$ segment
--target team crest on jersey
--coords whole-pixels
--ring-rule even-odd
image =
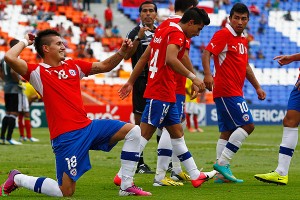
[[[247,121],[245,122],[249,121],[249,115],[248,114],[244,114],[243,117],[244,121]]]
[[[76,75],[76,71],[72,69],[69,70],[70,75],[75,76]]]
[[[74,168],[70,170],[70,174],[73,176],[76,176],[77,175],[77,171],[76,168]]]

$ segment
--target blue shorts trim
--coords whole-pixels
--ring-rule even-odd
[[[225,97],[215,98],[214,100],[216,104],[218,120],[219,131],[221,132],[230,131],[234,131],[235,129],[244,125],[251,124],[253,123],[253,118],[251,113],[244,98],[242,97],[237,96],[235,97]]]
[[[148,124],[158,128],[162,127],[169,126],[180,123],[180,121],[178,113],[178,109],[175,103],[166,102],[158,100],[151,99],[147,99],[145,109],[143,113],[141,121]]]
[[[62,185],[62,177],[64,172],[74,181],[76,181],[87,171],[91,168],[89,157],[89,150],[100,150],[108,152],[117,144],[109,145],[110,138],[123,127],[127,123],[116,120],[97,119],[92,121],[89,125],[81,129],[65,133],[52,140],[52,148],[55,154],[56,162],[56,174],[59,185]]]
[[[300,112],[300,92],[297,87],[294,87],[290,94],[290,96],[288,102],[287,110],[295,110],[299,112]],[[297,80],[300,81],[300,79]]]
[[[177,94],[176,95],[176,103],[178,110],[180,121],[180,122],[184,120],[185,118],[185,112],[184,114],[185,106],[185,95]]]

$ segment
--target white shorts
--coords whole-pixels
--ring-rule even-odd
[[[198,103],[194,102],[186,102],[185,105],[186,113],[189,114],[199,114]]]
[[[18,95],[19,99],[18,111],[21,112],[29,112],[30,110],[29,106],[29,102],[27,96],[24,94],[19,93]]]

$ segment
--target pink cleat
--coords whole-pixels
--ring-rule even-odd
[[[130,187],[124,190],[123,191],[120,187],[119,194],[119,196],[129,196],[133,195],[138,196],[149,196],[153,195],[149,192],[145,191],[141,188],[138,187],[134,185]]]
[[[201,172],[200,171],[200,176],[196,179],[195,180],[191,180],[192,185],[196,188],[200,187],[203,183],[210,179],[209,176],[208,177],[205,173]]]
[[[17,170],[13,169],[15,170],[10,171],[10,172],[7,179],[1,186],[0,196],[7,196],[13,191],[19,187],[15,184],[14,180],[14,176],[18,174],[21,174],[21,172]]]
[[[121,179],[118,175],[117,173],[116,176],[115,176],[113,181],[116,186],[120,186],[121,184]]]

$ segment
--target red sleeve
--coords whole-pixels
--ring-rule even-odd
[[[226,29],[222,29],[222,30],[216,32],[211,40],[205,49],[215,55],[219,55],[223,50],[227,43],[227,40],[223,38],[229,38],[224,30]]]
[[[38,64],[31,64],[27,63],[28,69],[25,75],[22,76],[25,80],[30,81],[30,75],[33,70],[37,68]]]
[[[93,63],[91,62],[89,62],[81,60],[73,60],[74,64],[75,64],[80,67],[81,71],[86,75],[84,76],[88,76],[91,70],[92,66]]]
[[[169,34],[169,38],[168,45],[170,44],[174,44],[180,46],[178,47],[182,47],[185,42],[186,39],[184,34],[182,32],[176,31],[177,32],[172,32]]]

